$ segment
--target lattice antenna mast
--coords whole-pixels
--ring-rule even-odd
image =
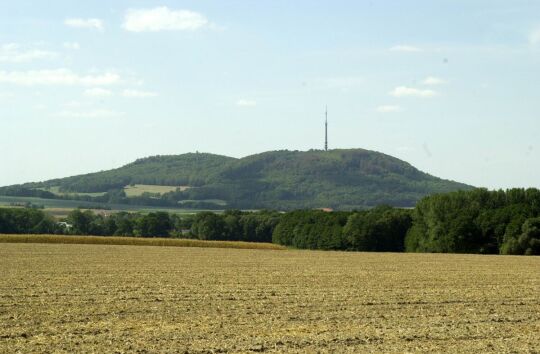
[[[324,145],[325,151],[328,151],[328,129],[327,115],[328,117],[327,106],[325,109],[325,147]]]

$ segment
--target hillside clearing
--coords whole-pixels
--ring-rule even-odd
[[[102,196],[106,194],[106,192],[96,192],[92,193],[76,192],[77,193],[69,192],[64,192],[60,191],[60,187],[58,186],[54,186],[50,187],[34,188],[37,190],[47,191],[50,192],[55,195],[60,196],[81,196],[98,197]]]
[[[0,244],[0,323],[0,352],[205,352],[423,352],[536,352],[540,346],[539,257],[530,257],[430,254],[389,254],[295,251],[279,252],[252,250],[85,245],[19,244]]]
[[[113,211],[140,212],[145,213],[149,212],[164,211],[177,214],[193,214],[201,211],[205,211],[206,209],[171,208],[165,207],[158,207],[142,205],[110,204],[75,200],[55,199],[49,199],[33,197],[0,196],[0,206],[11,207],[15,204],[23,205],[26,203],[44,207],[46,211],[53,208],[53,215],[61,209],[68,212],[74,209],[88,209],[97,210],[105,206],[110,209],[106,210]],[[60,215],[67,215],[67,213],[60,213]],[[220,210],[211,210],[216,212],[220,212]]]
[[[132,185],[124,186],[124,191],[127,197],[135,197],[143,195],[143,193],[148,193],[152,194],[161,195],[178,190],[180,191],[184,191],[190,188],[189,186],[175,186],[155,185],[136,184]]]

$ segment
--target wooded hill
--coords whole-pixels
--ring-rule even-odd
[[[0,195],[58,198],[94,201],[105,203],[117,203],[222,209],[225,203],[226,208],[290,210],[300,208],[331,208],[340,210],[361,209],[382,204],[403,207],[413,207],[423,196],[473,188],[461,183],[441,179],[420,171],[402,160],[377,152],[360,149],[317,151],[274,151],[248,156],[240,159],[205,153],[190,153],[181,155],[157,156],[140,159],[117,169],[59,179],[0,188]],[[124,187],[134,184],[173,186],[183,187],[163,194],[145,193],[139,196],[125,196]],[[50,192],[53,188],[61,193]],[[102,195],[88,194],[101,192]]]

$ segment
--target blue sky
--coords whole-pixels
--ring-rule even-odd
[[[539,1],[113,1],[17,1],[0,4],[0,167],[0,185],[42,180],[118,167],[143,156],[201,151],[239,157],[269,150],[323,148],[324,106],[329,105],[329,148],[362,148],[380,151],[405,160],[424,171],[437,176],[489,188],[540,187],[540,12]]]

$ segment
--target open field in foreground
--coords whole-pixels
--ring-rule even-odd
[[[130,237],[102,236],[49,235],[12,235],[0,234],[0,243],[41,243],[64,244],[84,244],[117,245],[146,246],[188,247],[219,248],[252,249],[281,250],[285,250],[285,246],[269,243],[243,242],[239,241],[211,241],[192,239],[154,238]]]
[[[540,348],[540,305],[539,290],[540,258],[530,257],[422,254],[388,254],[153,247],[86,245],[22,244],[2,243],[0,250],[0,352],[259,352],[465,352],[538,352]]]

